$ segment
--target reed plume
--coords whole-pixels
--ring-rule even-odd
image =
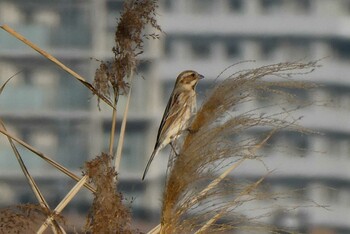
[[[259,159],[257,152],[275,132],[286,128],[301,132],[307,132],[307,130],[297,125],[295,119],[291,117],[291,110],[281,108],[277,111],[264,115],[259,108],[252,110],[244,110],[244,105],[253,101],[258,93],[273,93],[288,101],[294,96],[285,89],[304,89],[316,86],[305,82],[290,81],[290,75],[304,74],[310,72],[317,66],[317,62],[303,63],[297,62],[281,63],[235,73],[216,85],[195,116],[190,128],[189,133],[185,136],[178,156],[169,163],[169,173],[164,194],[161,221],[161,233],[176,233],[207,232],[211,233],[231,230],[249,224],[253,227],[264,227],[263,223],[259,226],[251,219],[237,212],[245,203],[266,198],[266,194],[259,193],[257,188],[263,181],[264,177],[252,183],[234,183],[229,179],[225,178],[217,186],[207,189],[208,181],[214,180],[226,167],[243,159]],[[255,136],[248,133],[255,129],[263,129],[262,134]],[[278,82],[263,80],[276,76],[280,78]],[[222,220],[228,221],[220,224]],[[204,194],[200,192],[206,190]]]
[[[156,20],[156,9],[158,8],[157,1],[153,0],[130,0],[124,2],[123,11],[116,27],[115,38],[115,45],[112,49],[114,56],[113,61],[101,61],[100,67],[96,69],[95,76],[94,85],[98,92],[110,98],[111,96],[110,90],[113,90],[114,99],[118,99],[118,95],[127,93],[129,85],[129,80],[127,79],[136,68],[137,64],[137,56],[143,53],[144,45],[144,40],[149,38],[158,39],[159,35],[155,33],[149,33],[145,32],[147,25],[161,32],[161,29]]]
[[[144,39],[152,38],[155,39],[159,38],[159,35],[155,33],[147,33],[146,27],[149,26],[151,28],[161,32],[161,29],[157,22],[156,17],[157,1],[153,0],[130,0],[124,2],[123,11],[116,27],[115,38],[115,45],[112,49],[114,56],[113,61],[101,61],[100,67],[96,69],[94,82],[94,86],[98,93],[103,96],[113,100],[113,105],[112,122],[109,146],[109,154],[113,155],[114,142],[117,114],[116,109],[119,97],[119,95],[128,94],[124,112],[123,121],[121,127],[117,152],[115,159],[115,169],[119,170],[122,152],[127,117],[131,95],[131,84],[137,65],[137,56],[143,53],[144,45]],[[100,100],[98,97],[98,106],[100,109]]]
[[[129,208],[123,205],[123,198],[122,194],[118,192],[116,187],[115,178],[117,175],[113,167],[110,166],[112,158],[103,152],[101,155],[90,161],[85,163],[85,170],[91,181],[96,187],[96,193],[94,194],[94,198],[84,231],[94,233],[132,233],[131,224],[131,214]]]

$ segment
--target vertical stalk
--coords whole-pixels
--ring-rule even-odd
[[[112,111],[112,123],[110,135],[109,150],[109,154],[112,155],[113,155],[113,150],[115,134],[116,123],[117,113],[117,97],[114,97],[114,101],[113,106],[114,107]]]
[[[129,75],[128,79],[130,83],[130,87],[125,107],[122,123],[120,131],[120,134],[118,142],[118,146],[115,159],[115,170],[118,171],[119,171],[120,164],[122,152],[124,141],[126,125],[129,107],[131,96],[132,87],[132,83],[133,75],[134,75],[133,70],[131,70]]]

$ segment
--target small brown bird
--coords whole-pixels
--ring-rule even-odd
[[[179,74],[176,80],[174,88],[164,112],[162,120],[158,131],[156,143],[154,149],[148,162],[143,175],[142,180],[144,180],[150,165],[153,160],[155,155],[164,147],[169,144],[173,147],[172,143],[184,130],[188,129],[189,121],[192,115],[196,110],[196,93],[195,89],[197,84],[200,79],[204,78],[204,76],[194,71],[190,70],[186,70]]]

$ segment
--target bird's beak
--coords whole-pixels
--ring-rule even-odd
[[[203,75],[199,74],[198,73],[199,79],[203,79],[205,77]]]

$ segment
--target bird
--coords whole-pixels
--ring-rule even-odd
[[[143,174],[142,180],[144,180],[150,166],[154,158],[158,153],[162,149],[169,144],[170,144],[176,154],[176,152],[172,143],[183,131],[188,130],[190,120],[196,110],[196,87],[199,80],[204,78],[204,76],[195,71],[191,70],[185,70],[179,74],[176,80],[175,85],[164,112],[159,128],[154,149],[149,159]]]

